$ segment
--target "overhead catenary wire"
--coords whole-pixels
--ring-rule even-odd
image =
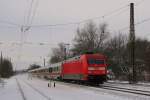
[[[32,25],[33,20],[34,22],[34,18],[35,16],[37,11],[38,5],[39,0],[36,0],[35,5],[33,9],[33,13],[31,17],[31,19],[29,25]]]
[[[27,16],[27,20],[25,24],[25,26],[28,26],[30,19],[32,11],[32,7],[33,7],[34,0],[31,0],[29,10]]]
[[[22,34],[24,38],[23,38],[25,42],[27,38],[29,32],[28,32],[30,29],[33,21],[36,14],[37,9],[38,5],[38,0],[34,1],[36,0],[31,0],[30,5],[29,7],[27,16],[27,20],[25,20],[26,15],[24,15],[24,25],[21,26],[21,33],[22,31],[21,35]]]
[[[20,26],[21,28],[21,32],[23,32],[25,36],[25,33],[25,32],[29,30],[30,28],[31,19],[32,11],[34,3],[34,0],[31,0],[30,4],[27,15],[24,15],[24,24]]]
[[[21,56],[23,51],[23,47],[24,43],[26,40],[28,30],[31,28],[29,22],[30,24],[30,20],[31,18],[32,12],[34,1],[35,0],[31,0],[30,4],[27,15],[27,19],[25,14],[24,17],[24,25],[21,25],[20,28],[21,32],[21,36],[20,40],[21,38],[20,43],[20,50],[18,60],[22,61],[21,60]]]
[[[135,22],[135,26],[142,24],[146,22],[150,21],[150,18],[145,18],[147,19],[144,19],[136,23]],[[129,26],[127,26],[118,30],[121,31],[125,30],[129,28]]]
[[[129,9],[130,8],[126,8],[126,9],[121,10],[123,11],[119,11],[119,12],[114,14],[115,16],[114,17],[123,13],[128,11]],[[111,20],[113,18],[111,16],[107,18],[107,21]]]
[[[145,18],[147,19],[144,19],[135,23],[135,26],[137,26],[144,23],[148,21],[150,21],[150,18]],[[136,7],[140,5],[145,1],[147,0],[140,0],[135,4],[135,8]],[[129,26],[125,26],[127,27],[124,27],[120,29],[119,30],[119,31],[123,31],[124,30],[129,29]]]
[[[36,11],[38,3],[38,0],[36,2],[35,8],[34,9],[33,14],[31,17],[33,5],[34,4],[34,0],[31,0],[30,5],[29,12],[28,10],[27,20],[26,24],[22,25],[17,24],[9,22],[6,23],[10,24],[15,25],[22,27],[26,27],[25,31],[26,30],[27,31],[30,29],[28,28],[35,27],[44,27],[59,26],[73,25],[76,24],[74,25],[84,23],[89,21],[92,20],[98,19],[105,18],[115,13],[124,9],[130,5],[126,5],[117,9],[114,10],[103,15],[98,17],[95,17],[79,21],[75,22],[71,22],[65,23],[54,24],[40,25],[31,25],[33,21]],[[146,0],[142,0],[138,1],[135,5],[136,6],[138,6],[144,2]],[[25,21],[25,18],[24,19]]]
[[[9,21],[6,21],[0,20],[0,23],[10,25],[20,27],[20,25]]]
[[[34,1],[36,0],[31,0],[30,3],[30,4],[27,15],[28,16],[24,15],[24,23],[21,27],[20,30],[21,28],[21,35],[22,33],[21,40],[24,41],[25,41],[27,37],[28,33],[29,29],[30,31],[31,25],[32,23],[36,13],[36,11],[38,4],[38,0]],[[22,39],[22,37],[23,37],[23,38]]]
[[[124,11],[124,12],[127,11],[128,8],[126,8],[130,6],[128,5],[124,5],[126,6],[123,6],[119,8],[105,14],[101,16],[97,17],[95,17],[83,20],[76,22],[60,23],[58,24],[51,24],[47,25],[49,24],[45,25],[33,25],[30,27],[47,27],[58,26],[62,26],[73,25],[77,25],[83,23],[88,22],[92,20],[101,19],[103,19],[118,12],[120,11],[119,15],[120,14]],[[137,6],[138,6],[144,2],[146,0],[141,0],[134,5]]]
[[[15,46],[15,45],[20,46],[21,44],[30,45],[35,45],[44,46],[47,45],[45,46],[57,45],[53,43],[39,42],[34,42],[36,43],[32,42],[23,42],[25,43],[17,42],[8,42],[0,41],[0,45],[6,45],[4,46],[8,45]]]
[[[135,6],[137,6],[143,3],[145,0],[141,0],[137,2]]]
[[[98,17],[95,17],[83,20],[76,22],[60,23],[58,24],[51,24],[47,25],[49,24],[45,25],[31,25],[31,27],[45,27],[58,26],[63,26],[72,25],[76,25],[87,22],[93,20],[98,19],[102,19],[111,15],[126,8],[130,5],[126,5],[122,7],[121,7],[110,12]]]

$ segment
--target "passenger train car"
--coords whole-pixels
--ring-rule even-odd
[[[62,62],[56,63],[57,64],[52,64],[46,67],[33,70],[29,71],[32,75],[34,75],[47,78],[53,79],[57,79],[67,81],[73,81],[84,82],[96,84],[103,83],[105,80],[106,82],[107,71],[106,56],[105,56],[102,54],[82,54],[84,55],[77,56],[69,59]]]

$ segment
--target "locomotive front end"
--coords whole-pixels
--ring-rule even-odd
[[[88,73],[87,71],[88,76],[87,77],[88,81],[95,84],[96,82],[97,84],[101,83],[101,84],[105,81],[106,81],[107,70],[106,57],[104,55],[98,54],[94,54],[92,55],[88,55],[87,57]]]

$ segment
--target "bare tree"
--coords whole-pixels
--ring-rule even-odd
[[[136,70],[138,77],[139,80],[143,80],[145,76],[144,72],[149,73],[150,73],[150,42],[146,39],[142,39],[138,38],[137,40],[136,38],[135,45],[135,49],[136,47],[135,52],[135,62],[137,69]],[[150,78],[149,79],[150,81]]]
[[[35,64],[31,64],[27,70],[31,70],[36,69],[42,67],[39,65]]]
[[[109,35],[109,33],[107,29],[107,24],[105,23],[101,24],[100,24],[98,29],[97,32],[96,44],[97,48],[96,46],[97,49],[103,47],[103,44],[108,37]]]
[[[108,37],[109,33],[107,29],[107,24],[105,23],[101,24],[97,27],[95,23],[91,22],[87,23],[84,27],[80,29],[80,28],[77,29],[77,33],[75,38],[74,39],[74,52],[78,53],[78,54],[82,52],[82,51],[86,51],[89,50],[87,51],[99,50],[100,48]]]
[[[108,39],[107,43],[105,43],[106,48],[105,49],[105,53],[108,57],[109,63],[111,68],[117,77],[118,76],[122,74],[122,73],[126,73],[126,74],[128,73],[127,62],[126,64],[127,60],[127,55],[128,57],[127,52],[127,36],[123,34],[120,32],[118,32],[120,33],[116,35],[109,40]]]
[[[65,56],[66,56],[65,53],[66,52],[65,49],[66,49],[64,43],[59,43],[58,46],[58,48],[53,48],[52,51],[52,55],[50,61],[50,63],[54,63],[59,62],[63,60],[64,60]]]

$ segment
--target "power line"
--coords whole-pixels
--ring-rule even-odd
[[[33,21],[36,14],[37,9],[38,5],[38,0],[36,0],[34,5],[33,6],[33,12],[31,13],[34,13],[30,15],[30,21],[28,23],[28,27],[25,29],[28,31],[31,27],[29,26],[31,26]],[[25,40],[26,40],[29,33],[29,32],[26,32],[25,36]]]
[[[18,46],[26,44],[24,45],[33,45],[46,46],[57,45],[52,43],[38,42],[37,43],[31,42],[22,42],[24,43],[18,42],[9,42],[7,43],[2,41],[1,40],[0,45],[5,45],[6,47],[6,44],[14,46],[14,45],[18,45]]]
[[[26,26],[28,26],[30,20],[31,12],[32,14],[32,9],[34,1],[35,0],[31,0],[29,9],[28,13],[27,18]]]
[[[145,0],[141,0],[139,1],[134,5],[137,6],[143,3]]]
[[[38,3],[38,0],[37,0],[34,8],[33,8],[34,2],[34,0],[33,0],[30,2],[30,6],[27,17],[27,21],[25,25],[21,25],[14,23],[6,21],[0,21],[0,23],[4,23],[17,26],[21,27],[21,28],[25,30],[23,31],[27,31],[32,27],[44,27],[59,26],[64,26],[71,25],[75,25],[87,22],[91,20],[100,19],[102,18],[103,19],[109,16],[114,14],[115,13],[119,11],[122,11],[121,14],[123,11],[122,10],[126,11],[128,9],[124,9],[126,8],[130,5],[126,5],[117,9],[114,10],[103,15],[98,17],[95,17],[83,20],[77,22],[73,22],[63,23],[55,24],[41,25],[31,25],[33,21],[36,11]],[[140,0],[140,1],[136,3],[136,7],[137,6],[143,3],[145,0]],[[32,10],[33,9],[33,14],[31,17]],[[24,19],[25,21],[25,18]]]
[[[136,23],[135,25],[139,25],[144,23],[150,21],[150,18],[148,18],[141,21]]]
[[[31,25],[33,21],[36,14],[37,9],[39,0],[36,0],[35,5],[33,11],[33,15],[31,16],[31,20],[29,24]]]
[[[20,49],[20,56],[21,58],[21,54],[23,50],[21,49],[23,49],[23,45],[25,42],[27,38],[28,33],[31,27],[31,25],[35,16],[37,7],[38,5],[38,0],[37,0],[35,4],[34,3],[35,0],[31,0],[29,8],[27,15],[27,20],[25,20],[26,15],[24,15],[24,25],[19,26],[22,28],[20,28],[21,32],[21,38],[20,42],[21,40]]]
[[[127,8],[123,10],[117,13],[116,13],[114,17],[123,13],[129,10],[129,8]],[[110,18],[107,18],[107,22],[108,21],[111,19],[112,19],[112,17]]]
[[[70,25],[79,24],[92,20],[104,18],[113,14],[124,9],[130,5],[126,5],[122,7],[121,7],[110,12],[98,17],[88,18],[90,19],[83,20],[76,22],[63,23],[57,24],[42,25],[31,25],[33,21],[36,11],[38,3],[38,0],[37,0],[33,11],[33,15],[31,16],[32,11],[34,2],[34,0],[33,0],[30,2],[30,6],[27,17],[27,21],[25,25],[22,25],[14,23],[7,21],[1,21],[0,19],[0,23],[3,23],[13,25],[20,27],[23,27],[25,31],[27,31],[32,27],[44,27],[59,26],[63,26]],[[147,0],[141,0],[135,4],[135,6],[139,6],[141,4],[145,1]],[[25,18],[24,19],[25,21]]]
[[[102,19],[115,13],[124,9],[128,7],[130,5],[126,5],[122,7],[121,7],[110,12],[98,17],[88,18],[90,19],[83,20],[76,22],[63,23],[57,24],[41,25],[33,25],[30,27],[45,27],[58,26],[64,26],[71,25],[75,25],[87,22],[91,20],[99,19],[103,18]]]
[[[38,6],[38,0],[36,0],[37,1],[33,0],[30,2],[30,7],[29,7],[29,10],[27,15],[27,21],[25,22],[25,16],[24,16],[24,23],[25,25],[23,25],[21,26],[21,31],[22,33],[21,34],[22,34],[22,37],[21,37],[22,38],[21,40],[24,39],[23,41],[25,41],[27,39],[27,36],[28,36],[28,32],[30,29],[31,28],[31,25],[33,21],[36,13],[36,11]],[[35,1],[35,2],[34,1]]]
[[[12,22],[0,20],[0,23],[2,23],[15,26],[20,26],[20,25]]]
[[[110,15],[113,15],[114,13],[117,13],[117,12],[121,11],[119,14],[121,14],[122,12],[125,12],[128,9],[127,7],[129,7],[129,5],[125,5],[126,6],[120,7],[121,8],[116,9],[101,16],[98,17],[93,17],[93,18],[85,19],[85,20],[82,20],[77,22],[61,23],[60,24],[49,24],[49,25],[32,25],[31,27],[52,27],[52,26],[67,26],[67,25],[77,25],[82,23],[84,23],[92,20],[101,19],[101,18],[104,19],[106,17],[110,16]],[[141,0],[135,4],[135,6],[138,6],[143,3],[145,0]],[[127,9],[126,9],[127,8]],[[123,11],[122,11],[123,10]],[[117,14],[118,15],[118,14]]]
[[[4,28],[11,29],[15,29],[19,27],[11,26],[0,26],[1,29],[6,29]]]
[[[142,24],[146,22],[150,21],[150,18],[145,18],[147,19],[144,19],[136,23],[135,22],[135,26]],[[125,30],[129,28],[129,26],[119,29],[121,31]]]

